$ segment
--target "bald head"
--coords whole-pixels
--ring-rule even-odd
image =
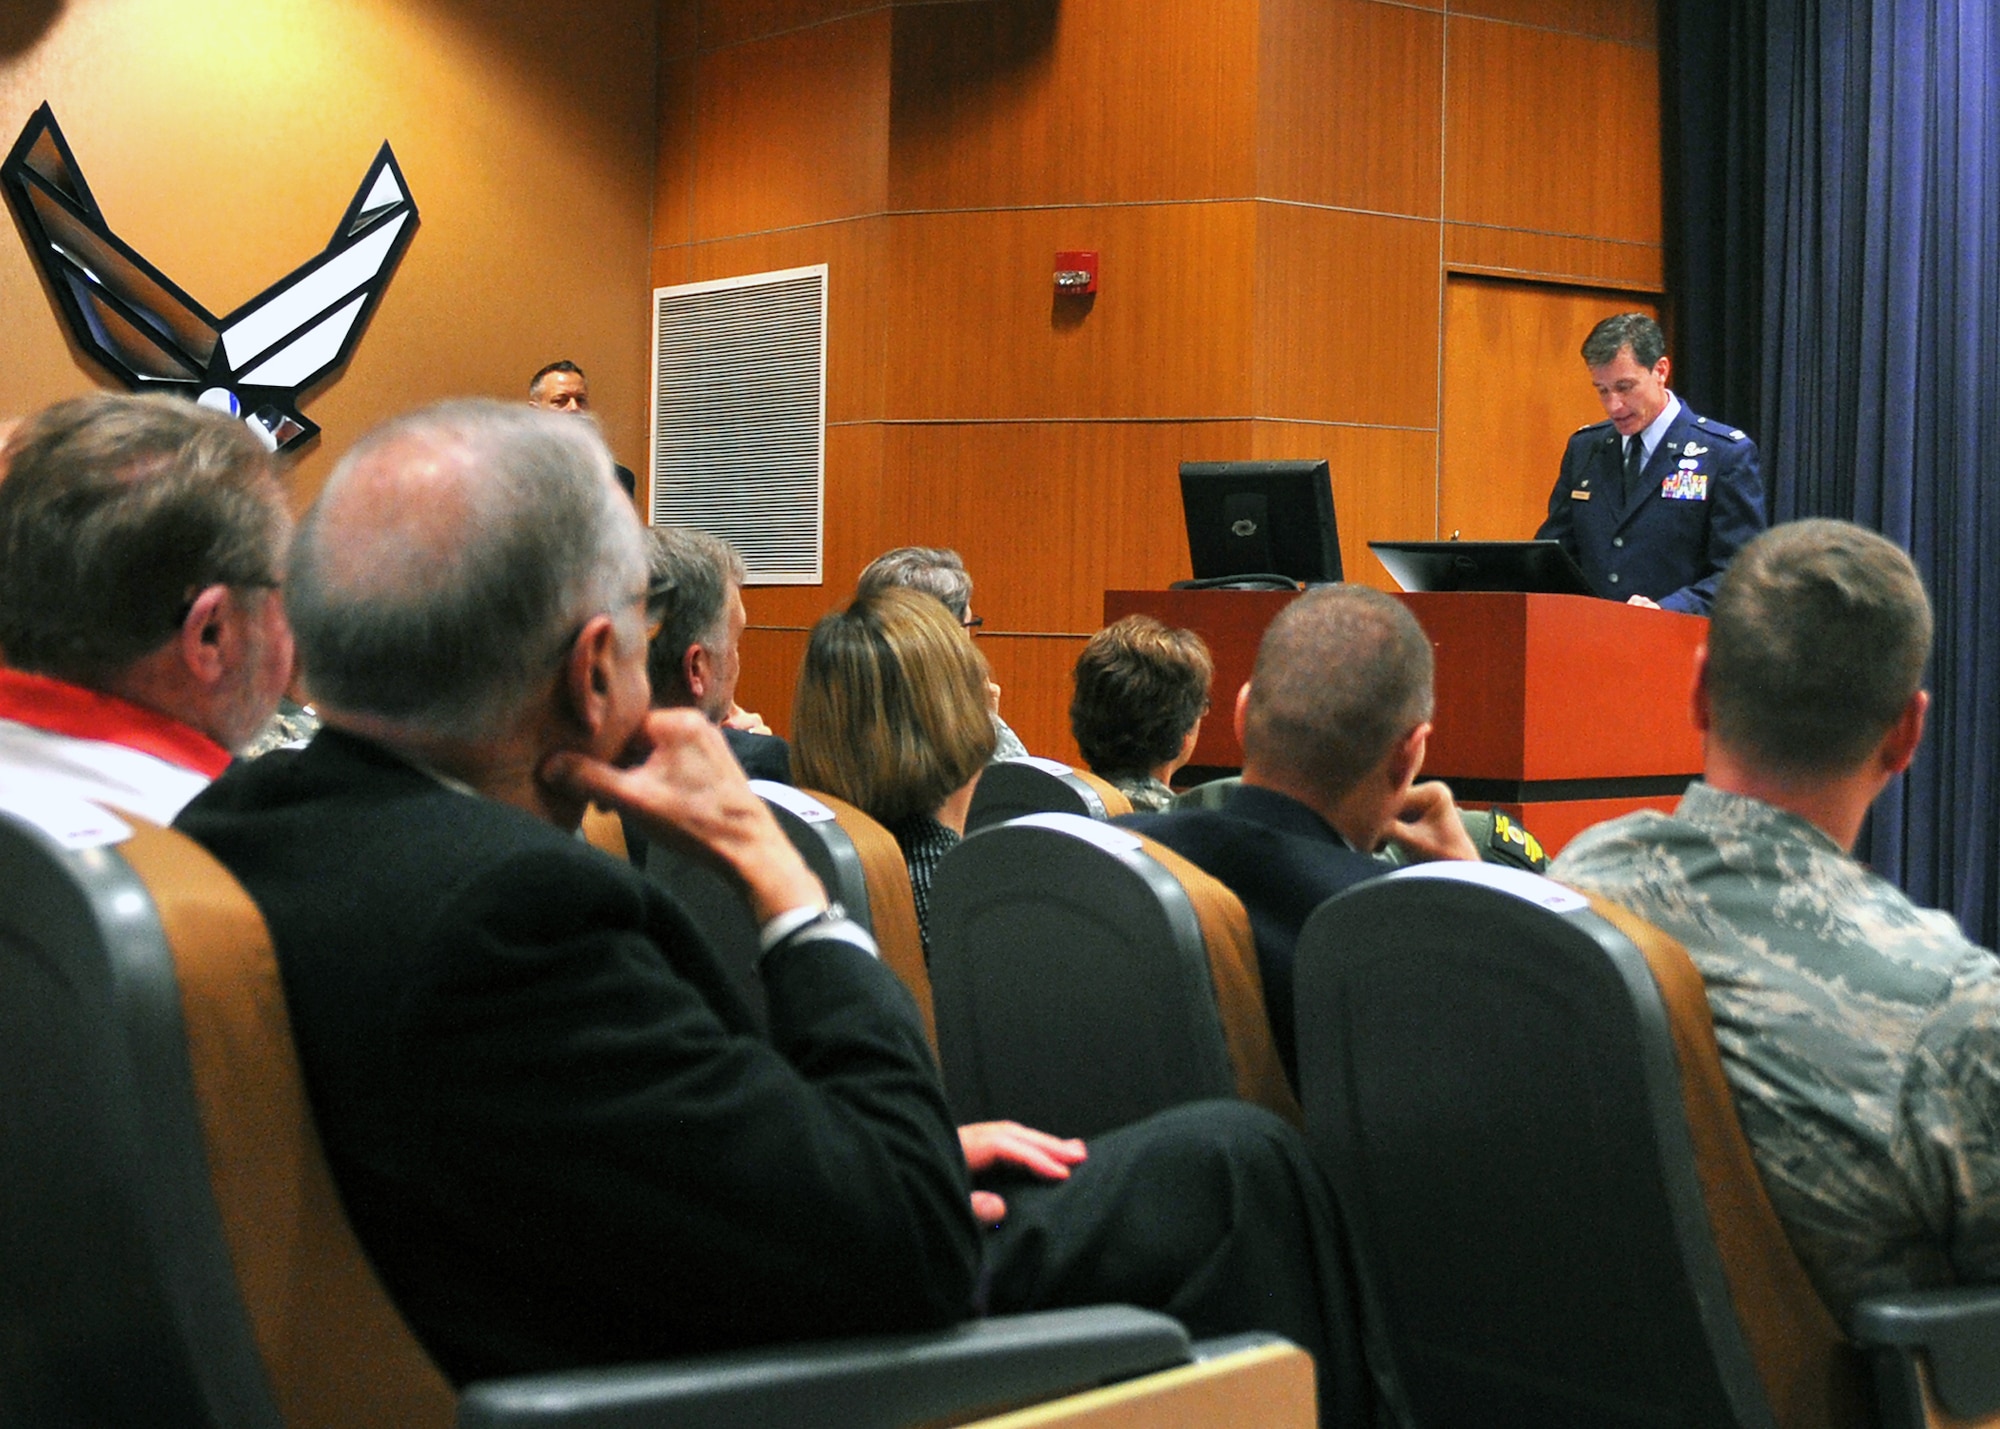
[[[1429,720],[1432,712],[1433,662],[1431,647],[1420,626],[1402,603],[1369,588],[1345,584],[1310,591],[1282,611],[1263,636],[1251,680],[1243,728],[1246,775],[1286,788],[1310,791],[1317,802],[1337,803],[1388,758],[1410,731]]]
[[[641,529],[613,477],[610,456],[591,426],[512,404],[475,401],[441,404],[389,423],[366,436],[339,464],[300,529],[286,600],[314,697],[332,712],[363,715],[419,735],[474,738],[507,729],[552,677],[569,641],[590,616],[606,611],[626,620],[646,581]]]

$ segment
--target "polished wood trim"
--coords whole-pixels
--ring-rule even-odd
[[[1279,1341],[976,1422],[966,1429],[1191,1429],[1212,1425],[1256,1425],[1263,1429],[1311,1429],[1316,1421],[1315,1374],[1312,1358],[1294,1345]]]
[[[1250,203],[1201,203],[894,215],[884,220],[896,279],[885,284],[887,348],[886,412],[895,418],[1180,417],[1236,415],[1249,410],[1257,206]],[[1053,287],[1053,255],[1068,248],[1100,252],[1100,291],[1092,297],[1061,297]]]
[[[887,10],[895,0],[698,0],[698,47],[706,52],[797,32],[866,12]]]
[[[890,11],[874,10],[700,56],[695,83],[699,125],[694,148],[693,238],[716,237],[880,212],[887,196]]]
[[[1658,58],[1653,49],[1453,14],[1447,18],[1445,218],[1531,231],[1569,233],[1658,245],[1662,240]]]
[[[1436,420],[1439,307],[1439,232],[1434,222],[1262,202],[1256,206],[1253,411],[1258,415],[1426,428]]]
[[[1444,241],[1445,265],[1449,271],[1615,286],[1658,297],[1664,285],[1663,247],[1658,244],[1626,242],[1456,222],[1445,226]]]
[[[1257,62],[1256,6],[1160,4],[1155,0],[1094,0],[1086,6],[1052,0],[1020,0],[1010,4],[913,4],[896,10],[889,192],[898,210],[930,210],[995,205],[1247,198],[1255,182]]]
[[[1658,18],[1655,0],[1453,0],[1452,11],[1610,40],[1651,48],[1657,45]]]
[[[837,425],[882,416],[886,302],[882,286],[894,279],[883,261],[884,219],[860,217],[769,233],[654,250],[655,283],[703,281],[826,263],[829,268],[827,290],[827,415],[830,432]]]
[[[1441,534],[1473,539],[1529,539],[1543,520],[1567,442],[1578,427],[1604,419],[1578,351],[1583,338],[1597,321],[1620,311],[1642,310],[1657,314],[1656,302],[1627,293],[1451,274],[1446,281],[1445,368],[1438,514]]]
[[[1264,0],[1260,23],[1256,192],[1261,196],[1432,218],[1439,214],[1442,154],[1443,20],[1437,13],[1373,0]]]

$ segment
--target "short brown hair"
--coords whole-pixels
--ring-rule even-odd
[[[15,668],[91,686],[101,685],[170,639],[186,615],[188,601],[205,585],[276,586],[282,574],[291,521],[271,455],[242,422],[175,397],[98,394],[58,403],[22,424],[7,442],[6,477],[0,484],[0,651]]]
[[[1432,716],[1433,656],[1429,640],[1406,606],[1386,594],[1359,585],[1341,584],[1309,591],[1284,609],[1265,632],[1253,670],[1243,738],[1246,761],[1335,799],[1345,795],[1385,758],[1399,739]]]
[[[1651,369],[1666,353],[1665,337],[1660,325],[1651,315],[1641,312],[1628,312],[1605,318],[1595,325],[1582,344],[1581,354],[1586,365],[1594,368],[1612,363],[1623,349],[1630,348],[1635,362],[1642,367]]]
[[[986,704],[988,670],[983,656],[938,600],[915,590],[893,587],[875,591],[822,618],[811,632],[798,684],[793,714],[794,768],[801,784],[852,802],[886,825],[933,812],[986,765],[998,742]]]
[[[726,630],[730,591],[742,587],[747,571],[741,556],[726,540],[692,527],[657,526],[649,528],[647,615],[659,628],[648,649],[648,671],[655,706],[693,706],[696,702],[686,680],[685,659],[689,648],[700,644],[718,656]]]
[[[1715,736],[1728,748],[1773,773],[1824,775],[1849,771],[1865,759],[1903,712],[1920,686],[1932,639],[1932,612],[1920,579],[1909,557],[1888,539],[1848,522],[1814,519],[1773,526],[1739,551],[1720,582],[1711,613],[1705,682]]]
[[[1069,713],[1072,733],[1089,768],[1103,776],[1148,773],[1177,756],[1187,734],[1208,709],[1212,662],[1205,644],[1195,632],[1171,627],[1150,615],[1131,614],[1095,634],[1080,654],[1073,671],[1074,691]]]

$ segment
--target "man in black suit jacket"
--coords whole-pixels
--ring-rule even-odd
[[[1296,1086],[1296,1049],[1292,969],[1296,936],[1318,904],[1362,880],[1389,871],[1372,853],[1391,839],[1416,859],[1478,857],[1444,784],[1416,782],[1431,727],[1433,662],[1429,640],[1402,602],[1362,586],[1342,585],[1310,591],[1280,613],[1263,635],[1251,679],[1238,691],[1234,718],[1244,757],[1243,780],[1221,807],[1129,816],[1119,821],[1181,853],[1234,891],[1249,914],[1275,1044]]]
[[[644,542],[599,441],[582,425],[488,402],[418,412],[366,437],[340,462],[300,531],[286,595],[325,728],[312,744],[231,771],[179,820],[241,879],[269,921],[314,1117],[358,1238],[417,1334],[455,1379],[946,1324],[970,1314],[1123,1299],[1168,1310],[1201,1334],[1268,1328],[1317,1356],[1325,1422],[1360,1424],[1371,1416],[1327,1190],[1297,1134],[1258,1109],[1231,1102],[1185,1107],[1080,1145],[1005,1123],[953,1129],[913,1000],[819,887],[701,713],[648,710]],[[760,927],[769,1032],[760,1036],[713,952],[667,890],[573,837],[586,801],[612,807],[717,863],[740,881]]]

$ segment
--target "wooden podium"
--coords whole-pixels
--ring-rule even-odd
[[[1399,595],[1423,626],[1436,651],[1436,708],[1424,774],[1448,780],[1461,804],[1495,807],[1518,817],[1553,853],[1586,826],[1640,808],[1670,809],[1701,766],[1701,744],[1688,716],[1693,654],[1708,629],[1704,618],[1576,596],[1498,593],[1440,593]],[[1201,634],[1214,657],[1213,712],[1204,725],[1192,764],[1234,769],[1243,761],[1232,723],[1235,693],[1248,678],[1264,627],[1295,595],[1280,591],[1106,591],[1105,622],[1139,611]]]

